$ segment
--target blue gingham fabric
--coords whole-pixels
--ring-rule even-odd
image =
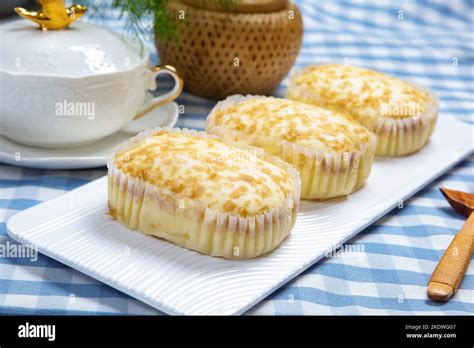
[[[397,314],[474,314],[474,262],[470,265],[455,297],[446,304],[433,303],[426,299],[426,286],[433,270],[454,235],[465,221],[451,209],[437,189],[442,186],[474,193],[474,157],[473,155],[406,202],[403,208],[394,210],[349,242],[350,249],[358,252],[341,252],[318,263],[250,310],[248,314]],[[305,31],[303,45],[295,67],[322,62],[335,62],[358,65],[382,71],[430,87],[440,96],[441,108],[440,117],[454,116],[467,124],[473,124],[474,98],[473,68],[474,56],[474,5],[472,1],[409,1],[297,1],[304,16]],[[160,314],[158,311],[68,267],[40,254],[37,260],[0,257],[0,314]],[[104,175],[105,169],[62,171],[24,169],[0,164],[0,244],[16,243],[6,235],[6,221],[17,212],[58,196]],[[181,116],[177,126],[203,129],[205,117],[215,103],[184,92],[177,102],[185,107],[185,114]],[[114,30],[122,30],[124,22],[112,14],[101,19],[102,24]],[[153,62],[158,61],[153,45],[149,43]],[[276,94],[281,96],[286,86],[285,80]]]

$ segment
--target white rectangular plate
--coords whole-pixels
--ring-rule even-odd
[[[441,117],[434,135],[429,144],[419,152],[409,157],[377,159],[367,185],[349,197],[323,202],[302,201],[296,225],[289,238],[276,250],[262,257],[250,260],[236,261],[210,257],[180,247],[162,240],[131,231],[111,219],[107,213],[107,194],[106,177],[87,184],[56,199],[43,203],[17,214],[10,219],[7,226],[9,235],[19,242],[37,246],[38,251],[97,279],[158,309],[171,314],[238,314],[245,311],[320,259],[328,252],[347,240],[395,207],[399,201],[411,195],[471,153],[473,145],[472,127],[460,123],[451,118]]]

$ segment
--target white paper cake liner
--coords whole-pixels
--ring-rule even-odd
[[[230,129],[215,124],[214,115],[219,110],[224,110],[244,100],[255,98],[268,98],[270,97],[249,95],[245,96],[239,95],[233,95],[218,103],[209,114],[206,121],[206,131],[222,138],[244,143],[256,147],[262,147],[262,144],[272,144],[271,147],[277,150],[270,154],[277,156],[292,165],[299,171],[302,181],[301,197],[308,199],[324,199],[347,195],[361,187],[369,176],[371,170],[375,149],[375,136],[371,137],[368,143],[359,143],[353,151],[338,153],[329,153],[316,149],[303,146],[281,139],[267,137],[256,133],[252,134]]]
[[[437,96],[429,90],[422,89],[414,85],[414,86],[428,95],[428,101],[424,112],[417,117],[397,118],[382,116],[379,121],[375,126],[373,130],[377,136],[376,154],[380,156],[400,156],[410,154],[419,150],[427,143],[434,131],[438,115],[438,110],[439,104]]]
[[[295,184],[294,190],[278,206],[258,215],[244,218],[209,208],[201,201],[184,197],[165,188],[160,188],[125,173],[115,165],[113,155],[107,161],[109,186],[108,199],[110,213],[120,222],[131,229],[147,234],[161,237],[182,246],[208,255],[239,259],[256,257],[277,247],[290,232],[295,222],[299,204],[301,181],[298,172],[292,167],[277,157],[266,154],[263,150],[221,139],[225,143],[246,151],[287,171]],[[113,154],[129,149],[147,137],[162,130],[173,133],[181,133],[208,138],[216,138],[201,131],[165,127],[146,130],[114,148]]]
[[[377,135],[375,155],[380,156],[399,156],[409,154],[417,151],[425,145],[434,131],[438,114],[439,102],[437,95],[429,89],[421,87],[414,83],[404,80],[404,82],[425,93],[428,95],[428,101],[425,107],[425,111],[417,117],[411,117],[397,118],[380,115],[374,124],[369,125],[359,122]],[[295,100],[312,104],[319,105],[311,101],[321,98],[311,90],[299,85],[293,83],[293,77],[304,74],[306,69],[304,68],[292,71],[286,93],[286,97],[291,100]],[[323,64],[315,64],[311,66],[317,66]]]

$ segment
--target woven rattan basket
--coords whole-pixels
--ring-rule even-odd
[[[179,19],[179,42],[157,38],[157,46],[161,62],[176,67],[184,79],[186,89],[197,95],[215,99],[221,99],[232,94],[271,94],[291,68],[300,50],[303,30],[301,14],[295,5],[283,0],[242,0],[230,9],[217,6],[215,1],[200,1],[179,0],[170,2],[170,12]]]

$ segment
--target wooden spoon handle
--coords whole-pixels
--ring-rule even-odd
[[[428,297],[435,301],[448,301],[454,294],[458,288],[469,264],[474,248],[474,213],[471,213],[469,217],[461,229],[451,242],[449,246],[442,257],[433,273],[428,286]]]

